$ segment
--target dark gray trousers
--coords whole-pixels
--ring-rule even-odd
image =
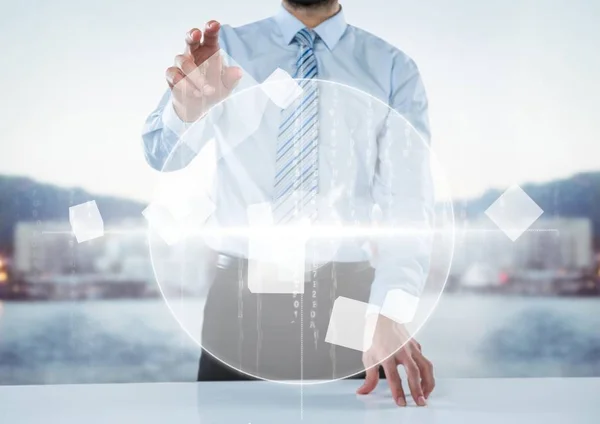
[[[311,272],[306,280],[303,294],[256,294],[249,291],[247,281],[247,261],[238,258],[232,265],[217,268],[206,302],[202,334],[203,349],[199,364],[198,381],[220,381],[265,379],[272,380],[327,380],[345,378],[364,378],[361,352],[324,342],[334,301],[340,295],[367,303],[375,271],[366,263],[329,263]]]

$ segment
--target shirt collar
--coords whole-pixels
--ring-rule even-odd
[[[338,13],[314,28],[315,33],[319,36],[331,51],[340,39],[345,31],[347,26],[341,6]],[[278,12],[274,18],[280,29],[285,44],[288,45],[292,42],[297,32],[306,26],[281,5]]]

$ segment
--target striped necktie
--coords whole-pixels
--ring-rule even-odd
[[[276,168],[274,188],[273,211],[275,222],[284,224],[296,218],[305,217],[314,219],[316,212],[316,195],[318,191],[318,131],[319,127],[318,116],[318,83],[316,79],[318,74],[317,61],[313,50],[316,34],[311,30],[304,28],[296,34],[294,41],[300,46],[294,78],[299,79],[298,83],[303,90],[302,94],[290,105],[282,111],[278,139],[276,155]]]

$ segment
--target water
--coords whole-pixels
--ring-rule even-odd
[[[181,330],[161,299],[146,300],[44,303],[0,303],[0,384],[37,384],[192,381],[196,376],[199,348]],[[527,377],[600,376],[600,299],[552,298],[534,298],[450,295],[444,297],[434,314],[417,337],[425,353],[435,364],[437,377]]]

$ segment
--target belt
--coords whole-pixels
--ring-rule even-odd
[[[316,268],[318,273],[331,273],[334,269],[337,274],[356,273],[366,271],[372,268],[369,261],[361,261],[359,262],[330,262],[323,264],[319,264]],[[248,265],[248,259],[239,257],[224,253],[219,252],[215,252],[216,258],[216,267],[221,270],[246,270]],[[312,271],[307,270],[305,275],[306,279],[310,279]]]

